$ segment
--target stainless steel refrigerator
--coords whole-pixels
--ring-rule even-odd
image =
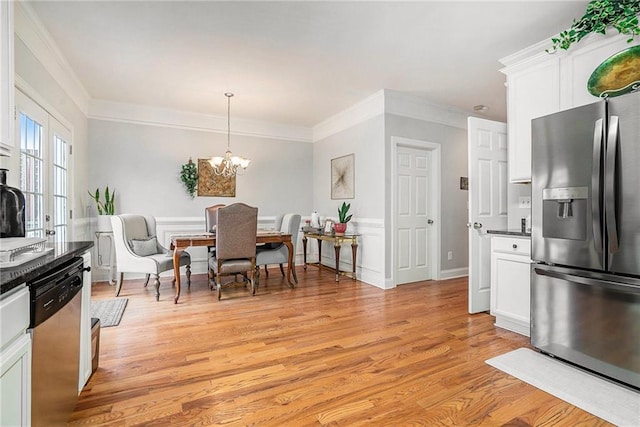
[[[640,93],[632,93],[532,120],[532,217],[531,344],[539,350],[640,389]]]

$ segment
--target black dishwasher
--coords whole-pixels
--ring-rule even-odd
[[[34,279],[28,283],[30,290],[30,331],[32,335],[32,383],[31,422],[34,427],[41,426],[66,425],[77,401],[79,386],[79,353],[81,310],[81,292],[83,284],[83,258],[76,257]]]

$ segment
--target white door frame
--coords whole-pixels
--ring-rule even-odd
[[[431,152],[430,202],[433,211],[431,216],[434,221],[432,228],[432,236],[430,240],[429,250],[431,255],[429,261],[432,266],[432,280],[439,280],[441,275],[440,254],[441,228],[441,145],[437,143],[414,139],[396,136],[391,136],[391,174],[392,178],[391,193],[391,213],[390,217],[392,239],[391,256],[391,264],[392,284],[396,287],[396,256],[395,256],[397,241],[396,228],[396,210],[397,166],[396,168],[398,146],[404,146]]]

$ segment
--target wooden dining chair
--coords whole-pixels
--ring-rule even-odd
[[[222,280],[223,276],[241,276],[243,281],[248,280],[251,287],[251,294],[255,295],[256,290],[254,276],[256,257],[256,242],[258,209],[242,203],[236,203],[217,209],[216,241],[215,254],[209,258],[209,266],[213,273],[213,277],[217,291],[217,299],[221,300],[221,292],[223,285]],[[224,286],[236,284],[236,279],[225,284]]]

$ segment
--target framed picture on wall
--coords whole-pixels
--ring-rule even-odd
[[[354,154],[351,154],[336,158],[331,160],[331,199],[353,199],[355,196],[355,169]]]
[[[198,177],[197,196],[204,196],[227,197],[235,197],[236,193],[236,177],[234,176],[228,178],[215,174],[211,165],[208,159],[198,159]]]

